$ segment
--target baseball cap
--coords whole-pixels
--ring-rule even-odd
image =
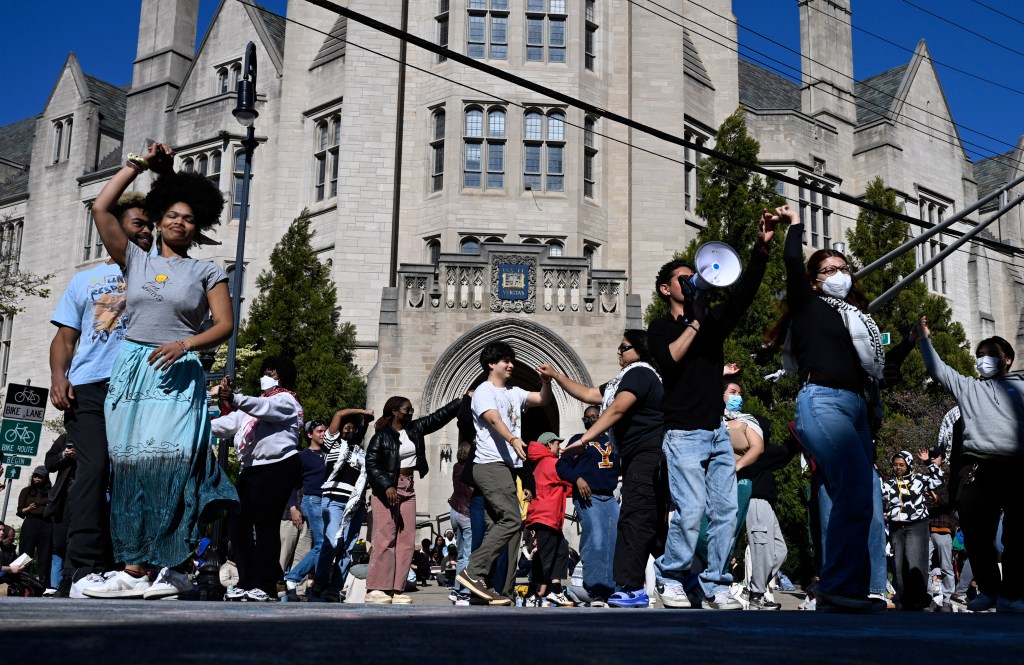
[[[537,441],[544,445],[548,445],[553,442],[561,442],[565,439],[561,437],[552,432],[545,432],[538,437]]]

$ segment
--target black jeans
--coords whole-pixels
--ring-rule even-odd
[[[890,537],[893,549],[895,573],[894,586],[896,593],[896,603],[901,610],[923,610],[931,604],[931,598],[928,589],[930,577],[930,569],[928,556],[930,531],[928,518],[912,522],[890,522]]]
[[[257,588],[276,598],[276,584],[283,574],[279,561],[281,545],[280,540],[281,516],[287,505],[290,494],[301,482],[301,462],[298,455],[293,455],[273,464],[254,466],[244,469],[239,476],[236,487],[239,496],[240,508],[237,514],[229,518],[229,528],[233,554],[239,575],[238,588],[248,590]]]
[[[1013,600],[1024,598],[1024,525],[1022,503],[1018,484],[1024,471],[1024,459],[1017,457],[1000,457],[971,463],[965,457],[965,464],[959,475],[960,489],[958,494],[957,507],[966,550],[980,591],[991,596],[997,596]],[[1001,512],[1003,516],[1002,543],[1002,576],[999,569],[1000,556],[994,544]]]
[[[113,568],[113,559],[109,528],[109,505],[107,499],[110,476],[110,467],[105,426],[104,401],[107,393],[108,381],[74,386],[75,398],[70,409],[63,414],[69,442],[74,443],[76,464],[75,480],[69,487],[65,518],[68,523],[67,548],[63,574],[77,580],[93,572],[103,572]]]
[[[649,555],[657,555],[663,547],[667,526],[665,522],[667,493],[666,481],[661,472],[663,457],[658,438],[658,449],[643,450],[628,458],[623,457],[621,469],[622,475],[621,505],[618,522],[613,567],[613,578],[620,588],[631,590],[645,587],[645,573]]]
[[[27,553],[37,561],[39,573],[38,578],[45,587],[51,587],[50,576],[52,560],[53,530],[53,523],[41,517],[29,515],[24,520],[22,524],[19,541],[19,553]]]

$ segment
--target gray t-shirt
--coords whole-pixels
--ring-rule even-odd
[[[206,294],[217,284],[228,279],[224,271],[214,264],[190,258],[168,258],[150,255],[132,243],[127,244],[124,271],[127,296],[127,321],[126,338],[139,343],[159,345],[196,335],[209,310]]]

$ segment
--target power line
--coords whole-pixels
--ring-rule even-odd
[[[486,64],[455,51],[438,45],[349,9],[335,5],[325,0],[306,0],[311,3],[399,39],[403,39],[426,50],[541,94],[615,123],[622,124],[675,145],[679,145],[774,179],[813,191],[893,219],[924,228],[932,228],[933,224],[885,209],[847,194],[818,188],[812,183],[796,179],[761,166],[743,161],[705,146],[694,143],[612,112]],[[323,31],[244,0],[236,1],[353,46],[359,49],[397,63],[399,59],[333,36]],[[511,105],[526,109],[526,105],[510,100],[406,62],[408,67]],[[595,134],[640,151],[683,165],[685,162],[601,133]],[[984,244],[1001,253],[1017,251],[985,239],[977,239],[977,243]],[[949,231],[950,236],[960,236],[963,232]],[[581,128],[577,124],[565,122],[571,126]]]
[[[1023,26],[1024,26],[1024,22],[996,8],[981,2],[978,0],[973,0],[971,1],[980,6],[1006,18]]]
[[[954,147],[963,149],[965,144],[973,146],[978,150],[971,150],[980,157],[995,159],[1002,163],[1007,163],[1005,155],[995,153],[985,146],[965,139],[959,135],[929,128],[923,128],[898,120],[900,115],[912,120],[904,114],[896,114],[892,122],[931,137],[935,133],[950,139],[944,142]],[[700,7],[717,16],[809,61],[850,79],[854,83],[858,83],[870,90],[881,93],[892,100],[891,95],[862,81],[858,82],[850,76],[828,65],[803,54],[798,51],[692,0],[691,4]],[[742,46],[738,40],[734,40],[705,26],[697,21],[652,0],[646,0],[651,4],[656,6],[736,45]],[[801,70],[748,45],[746,49],[801,74]],[[973,134],[984,137],[1012,148],[1016,146],[951,120],[953,124],[969,131]],[[686,26],[632,0],[626,1],[686,30]],[[869,104],[884,115],[890,108],[861,96],[853,95],[854,99],[860,99],[861,103]],[[944,121],[946,117],[916,105],[906,100],[904,105]],[[750,59],[772,71],[785,75],[783,71],[756,58]],[[696,33],[718,45],[728,48],[731,46],[714,40],[706,34]],[[841,96],[826,89],[820,89],[824,93],[842,100]],[[1024,166],[1024,162],[1010,159],[1013,164]],[[993,153],[986,157],[986,152]]]
[[[1020,56],[1024,57],[1024,52],[1014,49],[966,27],[918,5],[908,0],[903,0],[904,3],[914,8],[947,24],[958,28],[986,42]]]

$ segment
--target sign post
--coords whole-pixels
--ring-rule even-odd
[[[47,389],[12,383],[8,385],[3,408],[3,416],[0,422],[0,451],[3,455],[3,463],[8,465],[5,476],[11,480],[19,478],[22,466],[31,466],[33,457],[37,456],[48,395]],[[0,517],[5,520],[12,486],[8,484]]]

